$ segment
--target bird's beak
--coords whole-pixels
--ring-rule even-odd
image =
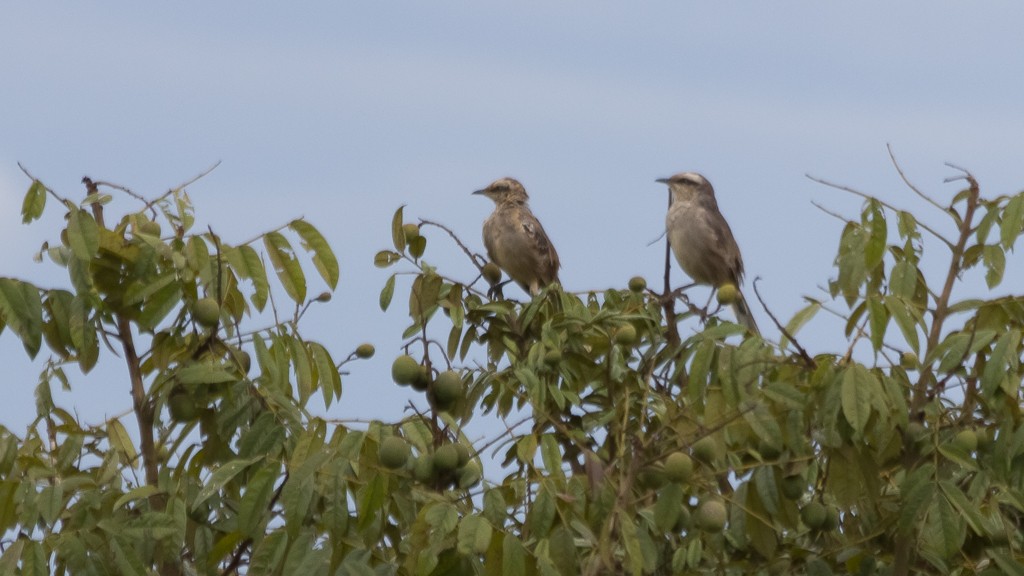
[[[654,180],[659,183],[668,184],[669,182],[669,178],[661,178]]]
[[[486,194],[487,190],[488,189],[480,189],[482,190],[477,190],[471,193],[471,194],[476,195],[481,195]]]

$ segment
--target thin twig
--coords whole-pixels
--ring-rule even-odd
[[[853,194],[867,200],[872,200],[877,202],[884,207],[894,212],[905,212],[884,201],[849,187],[833,183],[826,180],[815,177],[809,174],[804,174],[808,179],[826,186]],[[917,224],[936,238],[942,242],[952,251],[954,247],[954,243],[946,239],[940,234],[924,223],[918,221]]]
[[[772,322],[782,334],[784,338],[793,344],[801,358],[808,367],[812,369],[818,368],[816,363],[808,353],[799,343],[792,334],[788,332],[778,319],[767,306],[759,291],[758,285],[759,277],[752,280],[751,284],[756,297],[764,310],[769,316]]]
[[[486,261],[483,257],[469,250],[450,228],[439,223],[426,219],[420,218],[421,225],[429,225],[437,227],[441,229],[447,233],[463,251],[471,261],[481,272]]]
[[[43,184],[44,189],[57,200],[65,204],[69,204],[70,200],[63,198],[50,188]],[[43,183],[28,171],[19,161],[17,164],[24,174],[28,177],[35,182],[40,182],[41,185]]]
[[[887,149],[892,162],[899,175],[905,184],[915,193],[923,199],[945,213],[947,208],[943,206],[924,193],[912,183],[908,179],[895,157],[891,144],[887,144]]]

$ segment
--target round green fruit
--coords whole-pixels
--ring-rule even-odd
[[[978,446],[978,438],[976,433],[972,430],[967,429],[957,433],[953,440],[953,444],[959,448],[967,452],[974,452]]]
[[[464,466],[470,461],[471,455],[468,447],[460,442],[455,445],[458,456],[458,461],[457,466],[460,467]]]
[[[739,297],[739,290],[734,284],[728,283],[719,287],[717,291],[717,299],[720,304],[725,305],[731,304],[737,301]]]
[[[727,519],[727,511],[725,506],[722,502],[715,500],[710,500],[702,503],[698,508],[695,515],[696,525],[706,532],[715,533],[720,532],[725,526]]]
[[[168,409],[172,419],[179,422],[191,422],[196,420],[199,415],[199,408],[193,397],[187,393],[184,389],[176,388],[170,394],[168,400]]]
[[[392,377],[395,382],[400,385],[410,385],[417,381],[421,375],[421,366],[415,359],[408,355],[402,355],[395,359],[392,366]]]
[[[395,469],[403,467],[409,459],[411,452],[410,447],[406,441],[400,437],[395,436],[391,436],[383,440],[380,446],[379,457],[381,464],[390,469]]]
[[[405,237],[407,243],[411,241],[420,236],[420,229],[418,225],[413,223],[407,223],[403,225],[403,230]]]
[[[438,375],[432,386],[435,400],[439,409],[446,410],[454,405],[463,394],[463,385],[461,377],[459,373],[455,371],[445,371]]]
[[[562,356],[562,352],[557,349],[551,349],[546,352],[544,356],[544,363],[548,366],[557,366],[561,362]]]
[[[839,525],[839,512],[837,507],[831,505],[826,507],[825,512],[825,519],[821,529],[827,531],[837,529]]]
[[[635,344],[637,340],[637,332],[635,327],[631,324],[626,324],[620,327],[619,327],[615,334],[614,338],[616,343],[627,346]]]
[[[212,327],[218,323],[220,318],[220,306],[214,298],[208,297],[204,297],[195,302],[193,306],[193,317],[198,324],[207,328]]]
[[[827,520],[827,511],[824,505],[816,501],[812,501],[803,506],[800,511],[800,515],[802,520],[807,527],[813,530],[818,530],[823,528]]]
[[[630,290],[637,293],[641,292],[646,289],[647,285],[646,281],[643,277],[639,276],[633,276],[629,281],[628,286]]]
[[[425,366],[421,366],[418,375],[411,385],[414,390],[422,392],[426,391],[430,385],[430,374],[428,368]]]
[[[480,482],[482,478],[482,472],[478,464],[472,461],[465,464],[465,465],[458,469],[458,486],[462,489],[468,489],[474,486]]]
[[[658,489],[664,486],[669,481],[663,467],[659,465],[653,465],[640,471],[638,478],[640,485],[646,488],[654,489]]]
[[[433,460],[434,469],[440,472],[449,472],[455,470],[458,466],[458,462],[459,458],[457,448],[452,444],[446,444],[439,447],[435,452]]]
[[[713,463],[719,459],[721,450],[714,438],[707,436],[694,443],[691,448],[693,455],[697,460],[708,464]]]
[[[364,359],[368,359],[373,357],[375,353],[375,348],[372,344],[368,343],[363,343],[358,346],[355,351],[355,355],[359,358]]]
[[[483,266],[481,273],[484,279],[492,286],[498,284],[501,279],[501,270],[494,262],[489,262]]]
[[[690,456],[682,452],[675,452],[667,457],[664,462],[664,471],[666,476],[670,481],[677,482],[686,482],[692,476],[694,465]]]
[[[784,497],[790,500],[798,500],[804,493],[806,489],[806,483],[801,475],[796,474],[784,477],[781,484],[781,490]]]
[[[903,352],[900,356],[900,366],[907,370],[912,370],[917,368],[919,364],[919,360],[917,355],[913,352]]]

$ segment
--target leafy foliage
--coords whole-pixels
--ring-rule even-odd
[[[388,310],[406,288],[409,323],[394,369],[396,382],[423,392],[423,410],[399,422],[351,428],[310,415],[305,406],[318,393],[328,405],[341,398],[340,365],[323,344],[302,339],[298,324],[310,305],[306,268],[286,233],[294,233],[329,290],[339,282],[339,265],[325,239],[311,224],[299,220],[234,247],[211,232],[193,233],[192,203],[181,187],[106,225],[104,212],[112,198],[88,178],[86,200],[72,203],[34,180],[24,201],[24,220],[39,218],[49,194],[68,211],[60,243],[43,251],[69,274],[69,289],[41,289],[16,279],[0,279],[0,319],[34,357],[45,345],[52,357],[38,382],[37,419],[24,438],[0,428],[0,570],[5,573],[188,574],[876,574],[1016,574],[1024,571],[1024,427],[1021,423],[1022,299],[954,299],[958,279],[980,264],[989,287],[997,287],[1024,222],[1024,194],[985,199],[969,174],[966,187],[944,211],[951,223],[945,235],[881,200],[867,197],[859,218],[845,223],[828,300],[814,298],[783,327],[782,345],[745,335],[742,328],[688,304],[666,285],[660,292],[632,280],[628,289],[574,295],[552,285],[527,303],[506,299],[482,277],[485,263],[439,223],[406,223],[403,208],[392,218],[392,247],[376,253],[376,266],[399,269],[384,282],[379,305]],[[71,386],[65,366],[94,367],[103,344],[121,348],[132,382],[134,430],[125,416],[88,427],[51,401],[51,386]],[[843,315],[850,348],[839,353],[808,353],[797,333],[824,308]],[[482,273],[470,282],[445,276],[425,260],[429,239],[453,240]],[[932,283],[924,274],[926,233],[948,251],[947,275]],[[506,426],[485,441],[470,443],[463,428],[474,417],[490,417]],[[282,318],[264,258],[295,310]],[[212,297],[218,306],[200,323],[196,302]],[[247,328],[271,303],[274,325]]]

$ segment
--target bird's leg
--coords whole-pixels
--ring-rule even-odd
[[[503,291],[504,286],[512,281],[511,279],[501,282],[500,282],[491,286],[488,291],[487,296],[492,300],[504,300]]]

